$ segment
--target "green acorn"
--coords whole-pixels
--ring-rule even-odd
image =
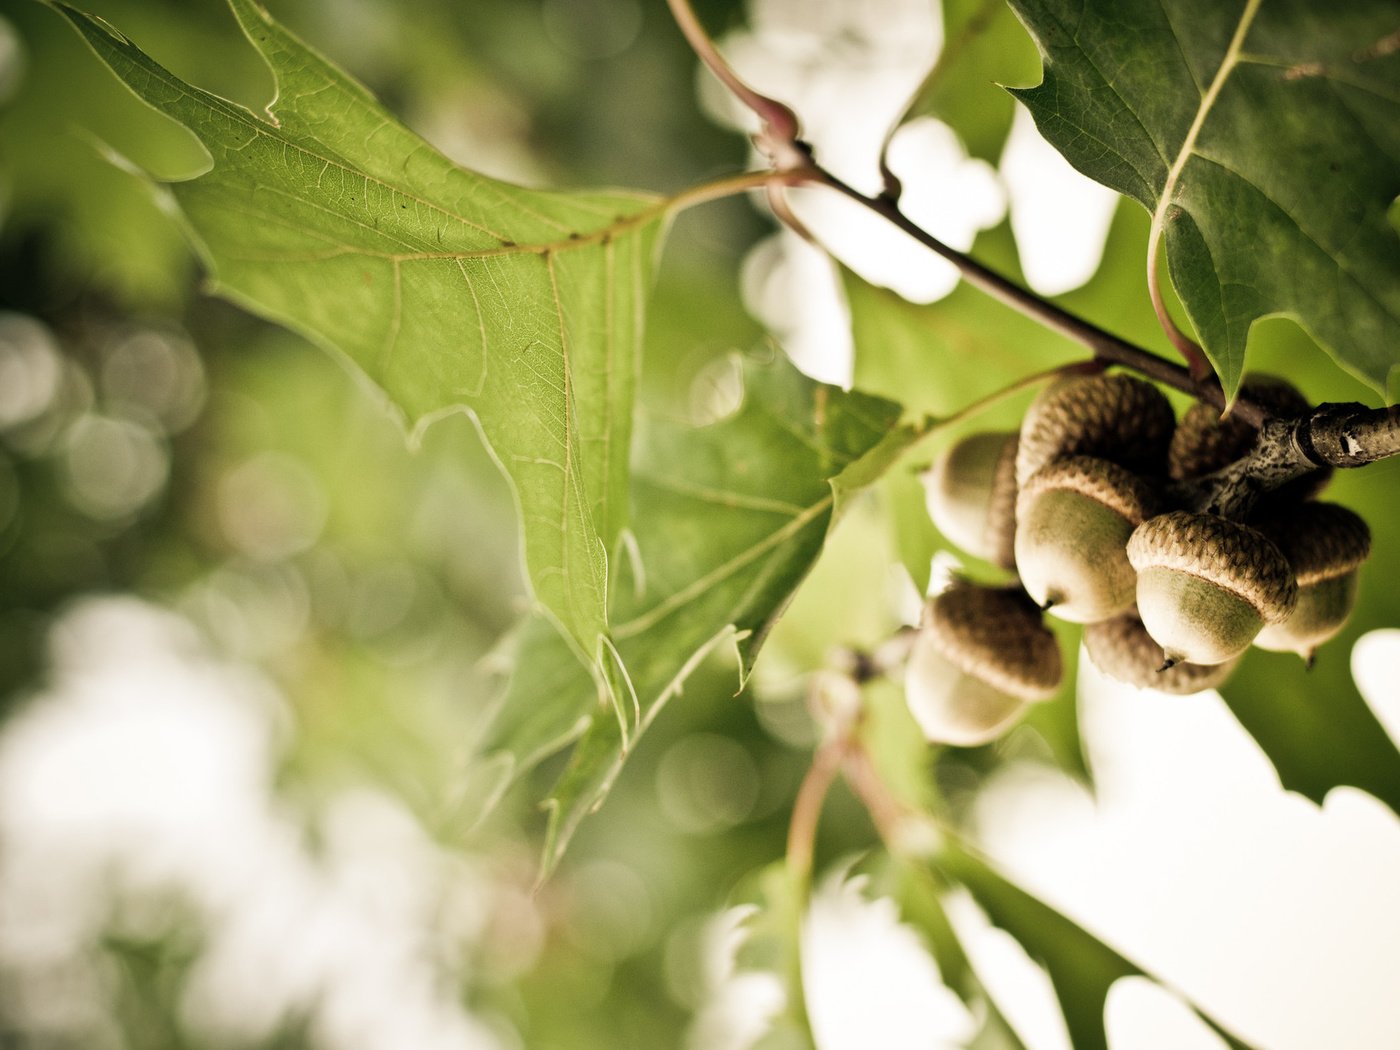
[[[923,478],[929,514],[939,531],[962,550],[1007,569],[1014,568],[1013,548],[1016,494],[1015,464],[1018,435],[1013,432],[980,432],[968,435],[946,448]]]
[[[1031,702],[1047,699],[1057,692],[1064,672],[1056,636],[1042,622],[1040,613],[1019,590],[987,587],[961,581],[929,600],[906,667],[906,698],[912,713],[929,741],[968,747],[987,743],[1009,728]]]
[[[1128,557],[1137,574],[1136,598],[1140,617],[1150,636],[1162,646],[1167,667],[1182,661],[1208,665],[1221,664],[1241,654],[1266,625],[1284,622],[1297,602],[1297,584],[1288,562],[1275,544],[1255,528],[1214,515],[1175,510],[1147,520],[1134,531],[1127,544]]]
[[[1165,668],[1163,649],[1152,639],[1135,611],[1123,615],[1086,626],[1083,637],[1086,652],[1096,667],[1111,678],[1138,687],[1176,695],[1187,695],[1218,687],[1227,680],[1239,662],[1239,657],[1214,665],[1200,665],[1181,661]]]
[[[1307,502],[1258,526],[1260,530],[1277,544],[1293,570],[1298,586],[1298,603],[1290,616],[1280,623],[1265,626],[1253,643],[1263,649],[1296,652],[1311,664],[1316,648],[1339,633],[1355,605],[1359,568],[1370,552],[1370,531],[1363,519],[1348,509],[1335,504]]]
[[[1032,402],[1023,420],[1016,466],[1016,481],[1021,487],[1040,469],[1057,459],[1081,455],[1105,459],[1134,472],[1148,476],[1161,474],[1176,419],[1165,396],[1152,384],[1124,374],[1103,374],[1091,377],[1067,379],[1050,386]]]
[[[1015,561],[1025,590],[1036,603],[1056,616],[1072,622],[1091,623],[1117,615],[1131,606],[1135,598],[1136,576],[1125,551],[1128,539],[1136,527],[1155,512],[1157,501],[1151,486],[1131,472],[1107,461],[1082,455],[1054,461],[1030,477],[1019,493],[1016,516]]]

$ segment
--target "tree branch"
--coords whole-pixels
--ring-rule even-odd
[[[1100,362],[1124,366],[1162,384],[1185,392],[1225,412],[1228,402],[1218,381],[1213,376],[1195,377],[1185,367],[1166,360],[1111,333],[1033,293],[933,236],[908,218],[889,197],[868,197],[813,162],[801,176],[805,182],[828,186],[875,213],[953,265],[970,284],[1053,330],[1088,347]],[[1262,425],[1269,416],[1260,406],[1240,398],[1230,409],[1235,416],[1256,427]]]
[[[1194,508],[1238,519],[1245,515],[1260,496],[1314,470],[1331,467],[1350,470],[1400,453],[1400,407],[1372,408],[1356,403],[1327,403],[1300,418],[1267,421],[1252,452],[1219,471],[1182,488],[1183,501]]]

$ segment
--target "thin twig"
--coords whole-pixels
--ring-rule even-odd
[[[800,146],[800,126],[797,116],[790,107],[755,90],[742,79],[722,55],[696,15],[688,0],[668,0],[668,5],[679,28],[698,57],[738,100],[759,117],[763,129],[754,141],[778,170],[801,168],[806,157]]]
[[[943,80],[954,61],[973,40],[987,29],[998,11],[1004,8],[1004,0],[982,0],[981,4],[953,39],[944,41],[928,73],[915,89],[895,120],[889,126],[882,140],[878,160],[878,164],[883,183],[882,196],[892,201],[899,201],[903,186],[888,165],[888,156],[893,137],[908,120],[915,107]]]
[[[824,741],[814,754],[812,763],[802,781],[795,798],[786,847],[786,863],[789,873],[803,887],[809,882],[812,869],[816,833],[826,796],[840,770],[849,746],[844,733]]]
[[[1066,363],[1023,376],[1000,388],[959,408],[955,413],[931,420],[919,437],[926,437],[978,416],[986,410],[1024,390],[1055,380],[1075,376],[1089,375],[1102,372],[1106,365],[1097,358]]]
[[[1158,265],[1162,228],[1154,224],[1150,233],[1147,251],[1147,281],[1150,300],[1161,327],[1169,340],[1182,356],[1192,377],[1201,381],[1213,375],[1214,371],[1202,347],[1176,324],[1166,306],[1162,292]]]
[[[1128,367],[1155,381],[1190,394],[1224,411],[1228,402],[1218,381],[1209,377],[1197,381],[1186,368],[1151,353],[1038,296],[933,236],[904,215],[894,200],[867,196],[814,163],[803,175],[803,181],[828,186],[874,212],[953,265],[969,283],[1051,329],[1088,347],[1099,361]],[[1260,406],[1240,398],[1231,409],[1237,417],[1256,427],[1262,425],[1267,416]]]
[[[667,212],[675,212],[720,199],[741,194],[749,191],[789,185],[806,180],[811,176],[806,169],[792,171],[770,170],[744,172],[692,186],[664,200],[660,207]]]

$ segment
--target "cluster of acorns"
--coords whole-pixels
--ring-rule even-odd
[[[1190,484],[1230,465],[1253,449],[1258,432],[1200,402],[1178,421],[1167,398],[1150,383],[1123,374],[1105,374],[1055,383],[1033,402],[1018,433],[975,433],[950,446],[925,476],[930,514],[943,534],[970,554],[1017,572],[1019,583],[993,587],[961,580],[929,601],[908,661],[906,685],[911,708],[930,739],[965,746],[986,743],[1011,725],[1031,702],[1054,696],[1064,675],[1059,647],[1041,612],[1083,625],[1087,655],[1106,675],[1137,686],[1185,695],[1223,684],[1249,646],[1300,653],[1309,662],[1316,647],[1340,631],[1355,601],[1357,569],[1369,552],[1369,528],[1344,507],[1313,499],[1328,479],[1326,470],[1309,473],[1260,498],[1242,521],[1189,509]],[[1301,415],[1311,407],[1295,388],[1270,376],[1245,382],[1246,396],[1281,417]]]

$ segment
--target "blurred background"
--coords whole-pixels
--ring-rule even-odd
[[[479,825],[471,801],[474,748],[502,686],[503,646],[526,603],[510,494],[464,416],[437,422],[413,449],[369,389],[326,354],[200,290],[201,273],[175,218],[161,211],[133,167],[167,178],[191,174],[201,157],[188,136],[129,97],[52,10],[26,0],[0,0],[0,1047],[512,1048],[746,1047],[777,992],[759,975],[734,974],[735,912],[765,866],[781,857],[792,798],[816,736],[803,705],[807,676],[837,643],[871,643],[917,615],[920,594],[901,568],[889,492],[856,508],[763,656],[755,686],[736,699],[732,666],[708,662],[647,734],[603,811],[584,824],[559,875],[535,888],[544,816],[535,808],[562,765],[546,761]],[[663,5],[651,0],[275,0],[273,15],[368,84],[394,113],[463,166],[528,185],[639,187],[669,193],[749,164],[743,117],[705,85]],[[823,199],[795,202],[841,257],[841,269],[738,198],[680,216],[672,232],[649,316],[642,400],[656,410],[690,415],[729,355],[776,337],[811,375],[841,383],[862,379],[851,336],[853,297],[887,295],[892,317],[953,293],[950,271]],[[1139,278],[1147,218],[1069,171],[1002,94],[991,92],[962,129],[927,120],[906,126],[891,151],[913,215],[962,248],[971,245],[1121,331],[1152,326]],[[868,190],[881,138],[943,45],[937,8],[920,0],[886,0],[885,6],[712,0],[695,6],[757,86],[797,104],[825,161]],[[1135,924],[1132,899],[1106,919],[1236,1023],[1301,1047],[1272,998],[1293,979],[1349,1032],[1400,1032],[1375,976],[1396,973],[1400,919],[1377,888],[1400,869],[1395,819],[1359,793],[1339,817],[1310,809],[1308,831],[1272,825],[1281,839],[1330,842],[1329,862],[1274,902],[1293,913],[1323,885],[1329,902],[1364,901],[1366,921],[1304,950],[1349,953],[1331,988],[1263,934],[1214,915],[1212,931],[1263,966],[1240,987],[1201,971],[1198,931],[1169,946]],[[1028,727],[995,750],[941,763],[936,781],[1007,862],[1037,873],[1070,910],[1117,897],[1085,893],[1075,865],[1118,853],[1151,866],[1152,849],[1100,841],[1081,782],[1051,771],[1055,736]],[[884,1037],[828,1018],[823,1047],[973,1045],[975,1026],[960,1003],[939,1000],[939,970],[878,894],[881,873],[840,868],[821,894],[828,958],[906,960],[900,1012]],[[177,75],[256,109],[270,99],[272,83],[220,0],[86,0]],[[1206,823],[1235,788],[1261,807],[1289,807],[1271,768],[1218,701],[1175,703],[1162,748],[1225,741],[1156,815]],[[964,900],[949,904],[1027,1046],[1068,1046],[1044,973]],[[1178,1002],[1156,985],[1119,996],[1121,1046],[1214,1045]],[[1086,752],[1105,768],[1165,712],[1153,697],[1098,701],[1113,688],[1099,682],[1086,705]],[[986,391],[864,366],[869,387],[942,412]],[[875,841],[862,808],[838,789],[819,843],[824,866]],[[883,698],[908,776],[933,781],[933,761],[895,696]],[[993,385],[1065,358],[1063,344],[993,348]],[[1313,398],[1365,396],[1321,357],[1302,383]],[[1020,338],[993,314],[953,313],[957,340]],[[1397,660],[1397,631],[1367,635],[1366,674],[1383,684]],[[1263,360],[1291,365],[1311,348],[1283,322],[1266,332]],[[1034,51],[1025,40],[1001,53],[1006,81],[1036,79]],[[1358,506],[1397,481],[1389,465],[1365,486],[1341,481],[1342,500]],[[1248,852],[1237,834],[1197,845],[1196,857]],[[863,971],[837,968],[819,979],[848,990]],[[1142,781],[1124,773],[1122,797],[1140,800]],[[1376,885],[1328,882],[1363,869]],[[984,790],[993,765],[1019,771]],[[1152,839],[1178,857],[1181,837]]]

